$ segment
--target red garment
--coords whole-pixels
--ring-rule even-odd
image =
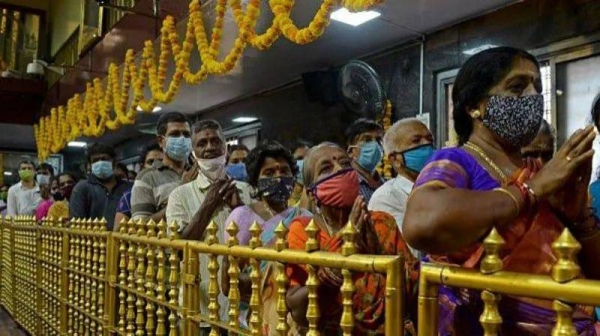
[[[359,335],[384,335],[385,307],[385,275],[368,273],[353,272],[356,290],[353,299],[353,308],[355,320],[354,334]],[[416,262],[397,227],[394,218],[387,213],[379,212],[371,212],[372,222],[380,244],[381,255],[397,255],[402,252],[405,257],[411,258],[406,262],[412,269]],[[342,310],[342,297],[339,290],[334,290],[329,286],[320,286],[318,291],[319,303],[321,315],[319,329],[323,334],[332,335],[340,331],[339,326]],[[304,250],[308,238],[305,229],[312,218],[306,217],[299,217],[292,222],[288,236],[288,241],[290,249]],[[343,242],[340,232],[333,238],[324,230],[320,230],[317,235],[320,251],[339,252]],[[305,286],[308,276],[305,266],[288,264],[285,269],[291,286]],[[319,275],[320,283],[329,282],[328,278],[324,279]],[[402,322],[402,316],[397,318]]]

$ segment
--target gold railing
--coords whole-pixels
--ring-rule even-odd
[[[0,302],[19,324],[33,335],[170,335],[198,335],[200,322],[210,325],[214,336],[221,329],[229,330],[230,335],[261,335],[260,294],[261,271],[259,261],[278,261],[282,263],[307,265],[308,275],[309,306],[307,316],[309,327],[308,335],[319,335],[317,325],[320,317],[317,294],[318,280],[316,273],[317,267],[341,268],[344,280],[341,290],[343,298],[343,312],[340,325],[344,335],[351,335],[354,325],[354,314],[352,310],[352,297],[355,290],[351,272],[386,273],[386,298],[385,335],[402,335],[402,290],[404,286],[402,257],[358,255],[354,253],[354,230],[350,224],[344,230],[344,243],[341,254],[316,251],[318,227],[312,222],[307,228],[308,237],[307,251],[287,250],[285,226],[281,225],[276,229],[277,240],[275,248],[261,247],[259,225],[251,227],[252,238],[249,246],[239,246],[236,237],[237,227],[233,222],[227,229],[231,237],[225,246],[218,241],[216,223],[209,224],[206,242],[179,240],[176,224],[132,222],[121,223],[119,233],[107,232],[104,220],[73,220],[67,223],[60,220],[45,219],[39,226],[32,217],[18,217],[0,222]],[[250,259],[252,284],[250,330],[242,329],[238,323],[240,295],[237,278],[239,259]],[[219,255],[228,258],[231,289],[229,295],[229,323],[219,320]],[[279,272],[276,281],[278,323],[277,335],[287,335],[290,328],[287,322],[288,313],[285,301],[287,279],[284,272]],[[208,315],[199,312],[200,267],[207,267],[209,273],[208,286]],[[201,258],[207,258],[208,263],[200,264]]]
[[[566,228],[558,239],[552,244],[552,249],[557,259],[550,276],[502,271],[503,264],[499,252],[505,242],[494,228],[484,242],[485,256],[481,263],[480,270],[467,269],[453,266],[427,263],[422,264],[419,283],[418,336],[433,336],[438,334],[438,315],[439,311],[438,294],[439,286],[481,291],[481,298],[483,302],[483,312],[479,320],[486,336],[499,335],[503,321],[498,308],[501,294],[511,296],[532,298],[553,301],[553,307],[556,313],[556,323],[552,332],[552,336],[574,336],[578,335],[572,319],[575,304],[594,306],[600,306],[600,281],[578,279],[581,272],[575,258],[582,247]]]

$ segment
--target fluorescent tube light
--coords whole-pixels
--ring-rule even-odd
[[[72,141],[68,143],[68,147],[81,148],[85,147],[87,144],[86,142],[80,141]]]
[[[162,110],[162,107],[158,106],[156,106],[152,111],[152,113],[154,113],[158,112]],[[144,112],[144,111],[141,106],[138,106],[137,109],[138,112]]]
[[[374,19],[382,15],[378,12],[374,11],[352,12],[345,8],[341,8],[331,13],[331,19],[341,22],[345,23],[352,26],[358,26],[364,23]]]
[[[257,118],[253,117],[239,117],[232,120],[232,121],[236,123],[246,123],[253,122],[257,120]]]

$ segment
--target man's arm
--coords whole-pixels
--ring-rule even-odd
[[[83,183],[86,182],[82,181],[77,184],[73,190],[71,197],[69,200],[69,207],[70,217],[74,219],[79,218],[88,218],[88,212],[86,208],[87,200],[86,189]]]
[[[17,207],[17,197],[15,193],[15,189],[14,188],[10,188],[8,192],[7,201],[7,215],[12,217],[16,216],[18,212]]]
[[[193,216],[189,225],[185,227],[181,235],[183,239],[201,240],[207,227],[217,211],[222,208],[225,204],[226,195],[231,194],[232,188],[235,189],[235,184],[231,181],[225,180],[221,180],[213,183],[208,190],[205,198],[197,212]]]
[[[179,232],[183,231],[187,227],[189,223],[188,215],[184,205],[183,198],[180,194],[181,192],[181,187],[176,189],[169,195],[168,203],[166,209],[166,214],[167,224],[170,224],[174,222],[179,225]],[[169,235],[173,233],[168,229]]]
[[[191,224],[186,226],[181,235],[182,239],[197,240],[201,240],[207,227],[210,223],[211,219],[213,218],[215,213],[218,209],[215,205],[205,201],[201,206],[199,210],[194,215],[192,219]]]
[[[149,182],[148,175],[146,174],[137,179],[134,183],[131,195],[131,205],[132,219],[137,222],[139,219],[146,220],[150,218],[156,220],[154,216],[157,214],[157,208],[155,202],[154,192],[152,186]],[[166,210],[162,211],[158,211],[163,216],[157,217],[159,222],[164,217]]]

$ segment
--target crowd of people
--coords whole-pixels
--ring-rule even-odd
[[[209,222],[216,222],[221,243],[228,240],[227,224],[237,222],[239,245],[249,245],[251,224],[260,224],[263,245],[274,246],[276,226],[281,222],[289,229],[287,239],[290,248],[304,250],[308,239],[306,228],[311,220],[320,228],[317,238],[320,250],[339,254],[342,245],[341,230],[349,222],[356,226],[356,252],[375,255],[404,255],[407,270],[406,315],[398,318],[411,334],[416,321],[416,293],[420,261],[437,262],[477,268],[483,256],[482,241],[495,226],[507,243],[501,254],[505,270],[547,275],[556,260],[549,247],[567,226],[582,245],[580,260],[583,276],[600,280],[600,272],[593,262],[600,253],[600,227],[594,206],[600,205],[600,185],[590,184],[595,130],[593,125],[576,131],[556,152],[556,132],[543,118],[540,71],[537,59],[524,51],[505,46],[484,51],[467,60],[459,72],[452,92],[454,126],[459,139],[458,147],[435,149],[433,135],[426,125],[414,118],[401,119],[386,130],[373,120],[358,119],[347,129],[344,147],[328,141],[315,145],[300,140],[288,149],[274,140],[264,140],[251,150],[242,144],[227,148],[221,127],[215,120],[201,120],[192,125],[182,113],[166,113],[157,121],[157,142],[141,154],[141,171],[136,175],[117,163],[114,148],[101,144],[88,145],[86,157],[90,175],[79,182],[74,174],[64,173],[55,177],[52,166],[25,161],[19,165],[20,182],[7,191],[7,215],[36,215],[38,220],[50,215],[56,218],[106,218],[108,230],[116,230],[123,219],[177,222],[181,239],[203,240]],[[555,321],[551,302],[506,296],[499,305],[503,320],[502,335],[549,335]],[[382,335],[385,316],[385,275],[353,274],[356,290],[353,300],[356,335]],[[441,287],[439,335],[483,335],[478,320],[482,307],[478,293]],[[320,331],[325,335],[340,335],[342,274],[339,269],[319,268]],[[286,300],[293,332],[303,336],[309,326],[306,317],[308,304],[307,271],[302,265],[284,265],[289,284]],[[274,279],[281,268],[261,262],[263,335],[275,335],[277,322]],[[240,263],[240,325],[248,327],[251,266],[245,260]],[[574,320],[579,335],[594,335],[600,331],[592,308],[577,307]],[[227,259],[221,260],[220,318],[227,321],[229,282]],[[200,300],[202,314],[208,314],[208,269],[204,265],[201,269]],[[386,180],[378,170],[385,155],[396,176]],[[597,127],[600,123],[600,102],[596,101],[591,114]],[[200,325],[204,336],[210,333],[209,325]],[[207,265],[207,256],[201,256],[201,264]]]

